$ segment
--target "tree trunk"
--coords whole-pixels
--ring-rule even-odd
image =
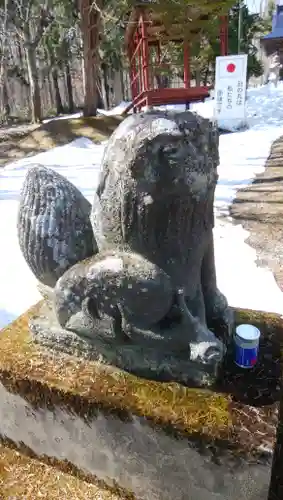
[[[82,87],[82,91],[84,96],[85,94],[86,83],[85,80],[85,65],[84,54],[84,50],[83,52],[84,47],[82,34],[82,30],[81,28],[80,41],[81,57],[81,69]],[[81,103],[80,101],[80,105],[81,107]]]
[[[204,86],[207,86],[208,79],[210,70],[209,66],[208,66],[205,71],[204,80]]]
[[[103,63],[101,66],[102,74],[102,94],[104,103],[104,107],[105,109],[109,109],[110,105],[109,93],[108,76],[108,72],[107,65]]]
[[[5,83],[7,80],[6,61],[2,60],[0,64],[0,122],[5,119],[5,114],[6,116],[5,109],[5,87],[6,87]]]
[[[53,109],[54,105],[54,89],[53,82],[52,69],[48,72],[46,79],[47,81],[47,95],[46,97],[48,109]],[[44,51],[46,64],[49,68],[52,68],[52,62],[51,56],[49,48],[46,47]]]
[[[169,86],[169,77],[166,75],[162,75],[156,74],[155,76],[157,84],[157,85],[159,89],[166,88]]]
[[[5,81],[3,87],[3,97],[4,107],[5,117],[7,121],[9,120],[11,112],[11,108],[9,102],[9,96],[8,92],[7,81]]]
[[[99,57],[98,52],[99,36],[101,16],[99,11],[93,8],[92,0],[81,0],[81,5],[82,33],[84,52],[85,89],[84,106],[83,112],[85,117],[90,116],[95,116],[97,112],[97,89],[98,67],[98,61]],[[98,7],[100,7],[100,0],[98,0]]]
[[[48,87],[48,100],[50,108],[50,109],[53,108],[54,99],[53,96],[53,87],[52,83],[53,79],[49,71],[47,79]]]
[[[3,29],[2,42],[0,62],[0,121],[6,116],[5,107],[6,107],[7,89],[6,85],[7,79],[7,68],[8,50],[7,52],[8,46],[8,40],[6,32],[7,28],[8,6],[7,0],[5,0],[4,5],[4,16],[3,25],[0,27]]]
[[[3,120],[3,122],[8,122],[9,120],[11,109],[10,110],[8,91],[7,85],[7,81],[2,81],[2,83],[0,86],[0,100],[1,98],[0,105],[0,124]]]
[[[197,69],[196,72],[195,76],[196,80],[196,85],[197,87],[201,85],[201,74],[199,69]]]
[[[124,77],[124,73],[123,69],[120,69],[119,73],[120,77],[121,86],[122,96],[122,100],[124,101],[126,100],[125,91]]]
[[[36,50],[31,43],[25,43],[25,51],[28,73],[29,81],[30,99],[31,115],[31,119],[32,123],[40,122],[42,118],[41,109],[41,100],[38,75],[36,60]]]
[[[96,101],[96,105],[97,109],[104,109],[105,105],[103,97],[102,86],[100,82],[97,82],[96,88],[97,86]]]
[[[68,97],[68,111],[69,113],[73,113],[74,111],[74,103],[73,94],[72,81],[70,67],[69,63],[67,62],[65,66],[66,74],[67,95]]]
[[[57,68],[53,68],[52,73],[53,82],[55,94],[55,99],[57,115],[59,115],[64,112],[64,110],[61,97],[60,92],[58,81],[58,72]]]

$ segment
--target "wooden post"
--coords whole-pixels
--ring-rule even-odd
[[[228,55],[228,17],[227,15],[225,16],[221,16],[220,21],[220,52],[221,56],[224,56]]]

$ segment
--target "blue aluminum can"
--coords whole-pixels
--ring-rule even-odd
[[[235,356],[234,360],[237,365],[242,368],[253,368],[257,362],[258,358],[259,343],[260,335],[260,331],[255,326],[246,324],[240,324],[236,329],[234,336],[235,352]]]

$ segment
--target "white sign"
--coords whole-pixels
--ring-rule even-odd
[[[247,69],[247,54],[243,55],[221,56],[216,58],[215,97],[215,104],[214,115],[216,120],[225,119],[230,119],[245,120],[246,83]]]

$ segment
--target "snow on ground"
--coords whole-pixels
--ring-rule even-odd
[[[278,87],[274,87],[273,83],[267,85],[254,88],[249,88],[247,91],[246,114],[246,126],[255,130],[264,130],[269,126],[281,126],[283,123],[283,107],[282,103],[283,95],[283,82],[279,82]],[[210,98],[203,103],[192,103],[190,109],[200,114],[206,118],[213,118],[214,106],[214,100]],[[223,128],[229,130],[236,130],[239,125],[239,121],[229,122],[227,120],[223,120],[218,124]]]
[[[86,138],[79,138],[71,143],[10,164],[0,171],[0,232],[1,236],[0,255],[0,328],[3,327],[41,298],[36,286],[36,281],[26,264],[18,246],[16,227],[19,193],[27,170],[31,164],[39,163],[52,168],[66,177],[81,190],[89,201],[93,200],[95,188],[98,182],[99,165],[105,145],[94,145],[92,141]]]
[[[79,112],[75,113],[67,115],[58,116],[46,119],[43,120],[43,123],[47,123],[54,120],[58,120],[73,119],[82,117],[83,113],[82,112]]]
[[[128,101],[122,101],[120,104],[109,110],[99,109],[97,110],[99,114],[102,114],[108,116],[122,115],[125,111],[127,107],[132,103]]]
[[[219,287],[227,297],[231,306],[257,309],[283,314],[283,294],[279,289],[271,272],[267,269],[259,268],[256,263],[256,252],[245,241],[249,234],[239,225],[233,225],[231,219],[227,216],[230,205],[238,189],[245,187],[251,182],[256,174],[262,172],[273,141],[283,134],[283,86],[276,89],[262,88],[250,90],[247,111],[248,121],[251,127],[249,130],[220,136],[220,155],[219,178],[215,198],[215,211],[216,221],[214,233],[217,276]],[[17,241],[16,224],[19,192],[27,170],[32,163],[39,163],[50,167],[64,175],[80,189],[91,203],[99,174],[99,167],[105,144],[96,145],[86,138],[80,138],[67,145],[10,164],[0,171],[0,232],[1,236],[0,255],[0,329],[40,299],[36,286],[36,281],[21,255]],[[203,113],[209,115],[210,102],[199,105]]]
[[[283,82],[279,82],[278,87],[274,87],[273,82],[268,85],[247,89],[246,122],[248,128],[259,129],[265,129],[267,125],[276,126],[283,124],[283,107],[282,103],[283,95]],[[206,118],[213,118],[214,110],[214,99],[211,97],[202,102],[192,103],[190,106],[190,110],[194,111]],[[121,115],[130,104],[130,101],[123,101],[111,110],[105,110],[99,109],[98,112],[105,115]],[[239,126],[239,121],[232,121],[222,120],[219,124],[220,127],[229,130],[237,130]],[[177,105],[168,105],[155,107],[156,109],[185,111],[186,107],[185,104],[179,104]]]

